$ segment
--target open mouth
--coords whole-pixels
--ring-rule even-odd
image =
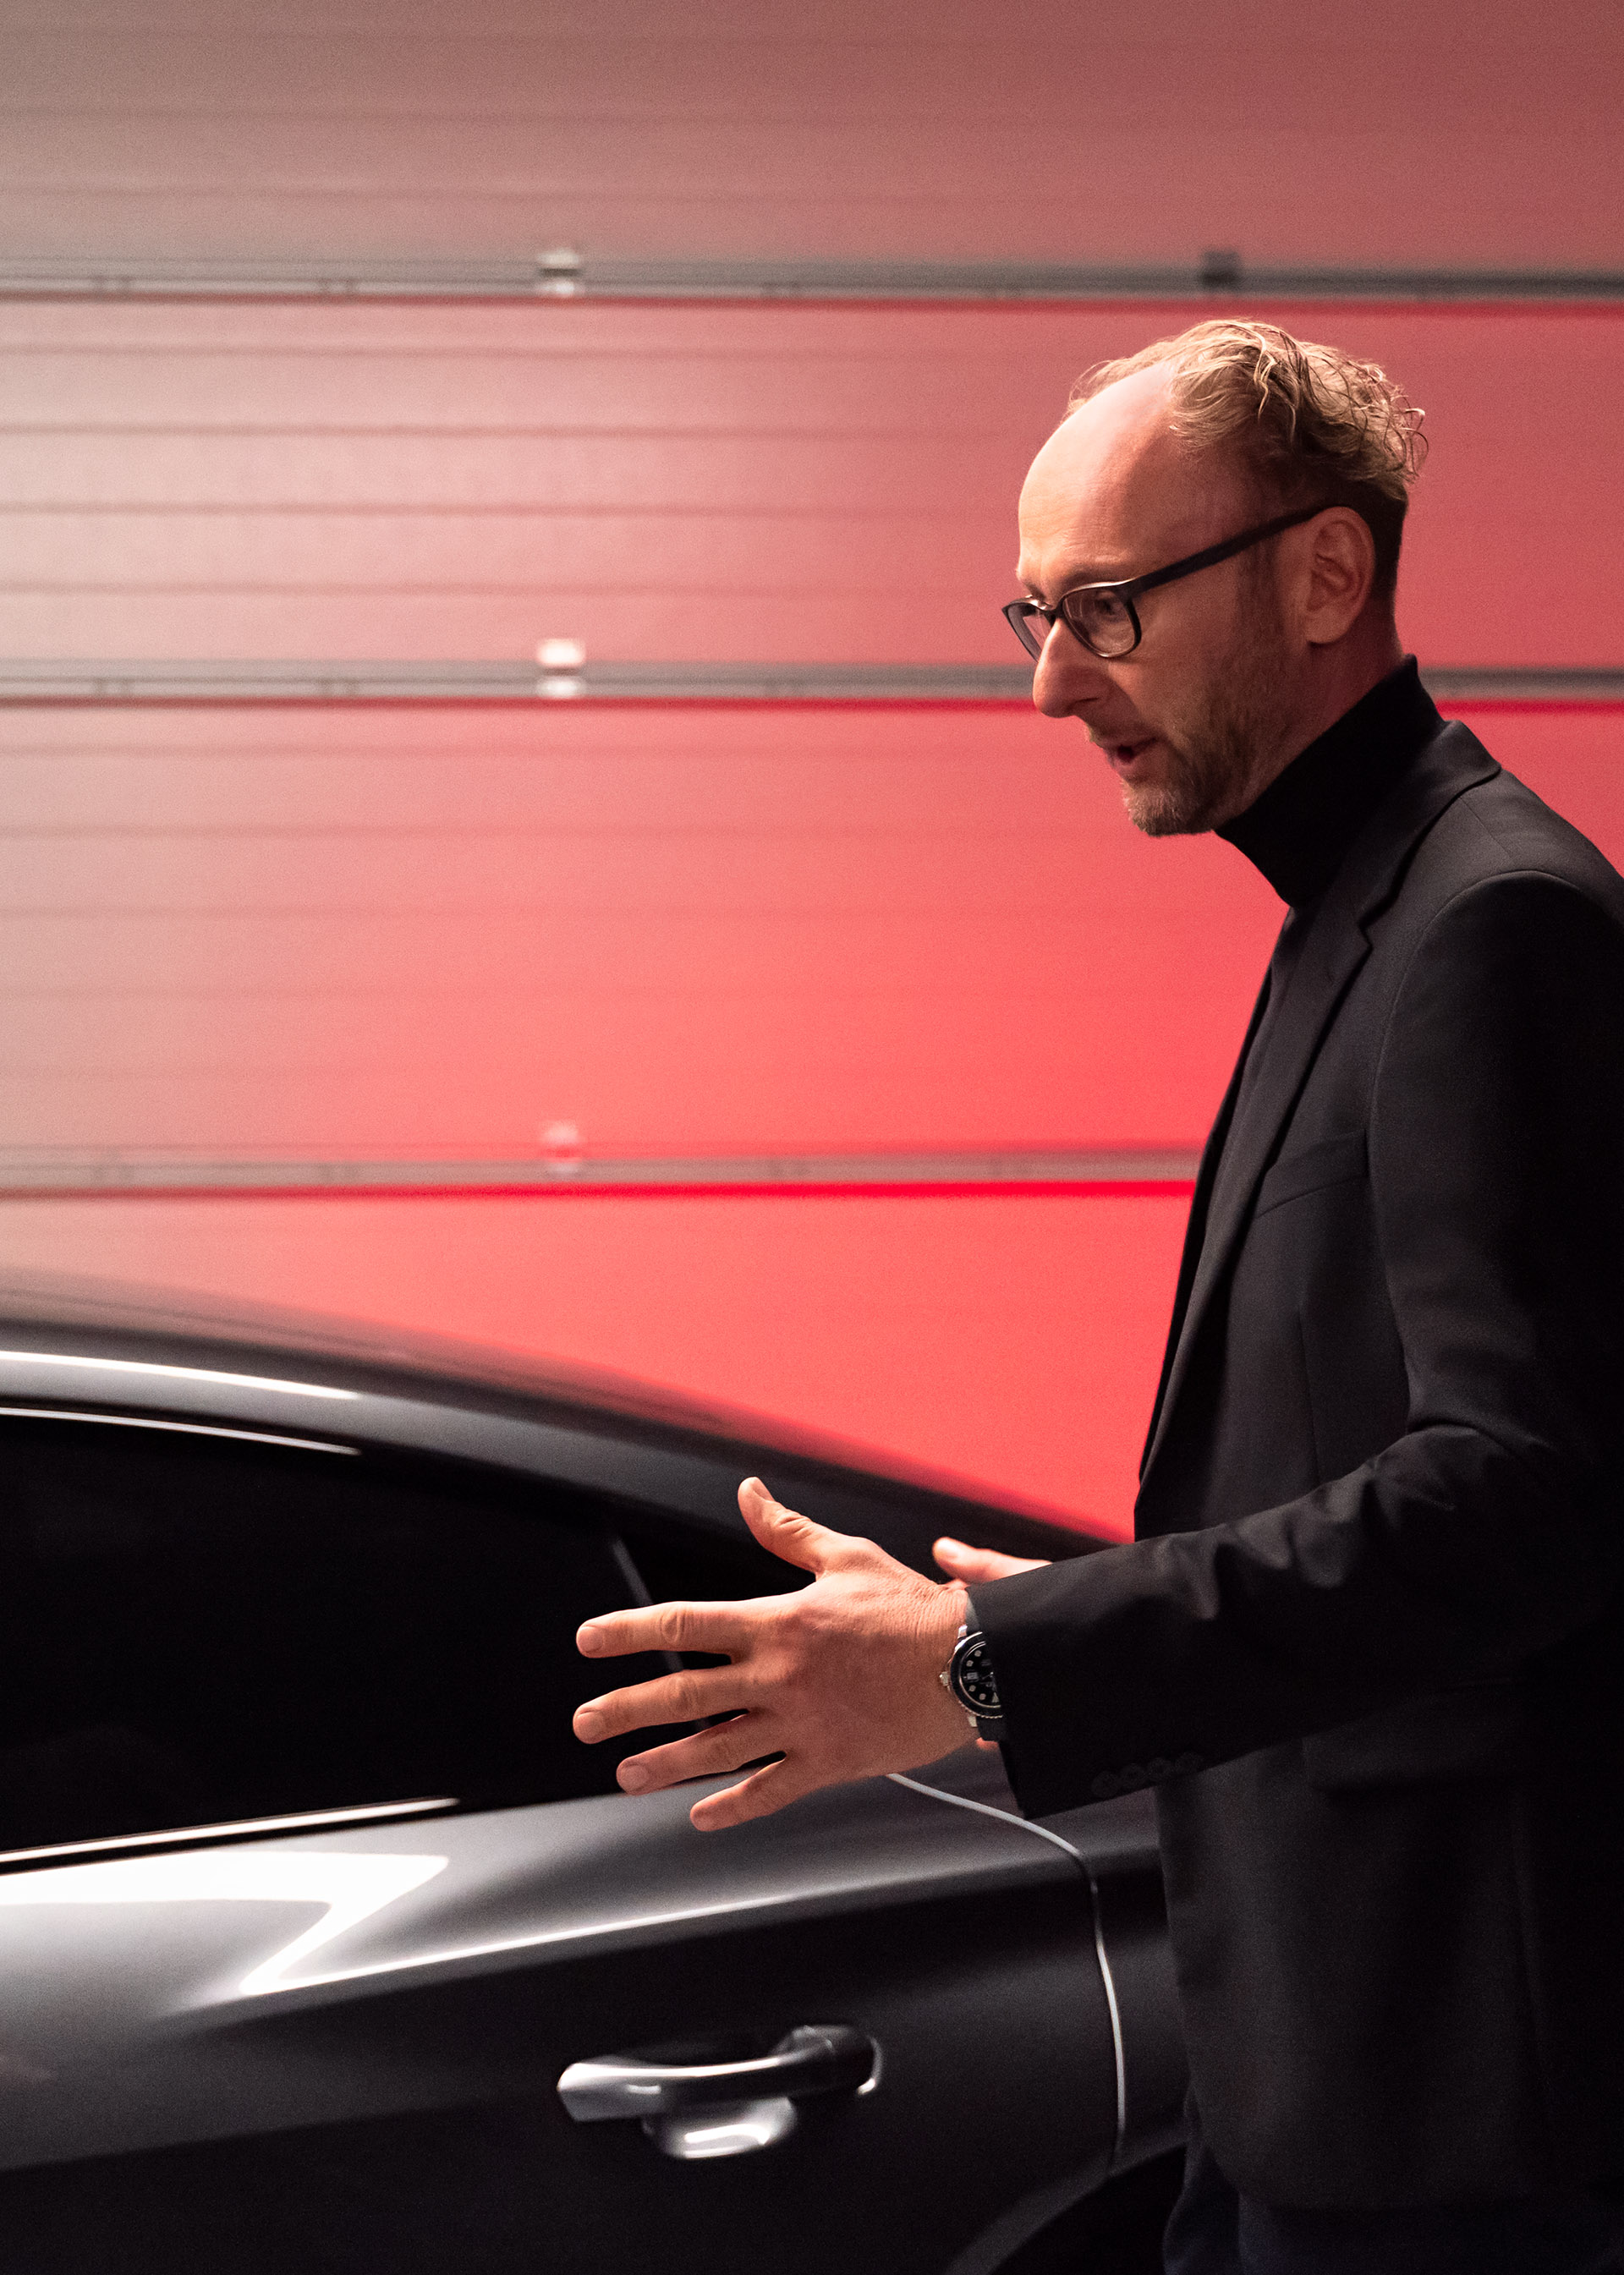
[[[1145,737],[1134,741],[1107,741],[1103,746],[1110,764],[1120,767],[1130,765],[1144,752],[1150,748],[1155,737]]]

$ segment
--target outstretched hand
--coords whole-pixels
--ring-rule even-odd
[[[695,1803],[690,1818],[699,1830],[721,1829],[767,1814],[824,1785],[923,1765],[969,1741],[969,1719],[939,1682],[967,1611],[963,1586],[925,1579],[870,1542],[830,1531],[777,1503],[754,1478],[739,1487],[740,1511],[755,1538],[776,1555],[815,1576],[799,1591],[737,1603],[673,1603],[606,1614],[580,1628],[577,1644],[585,1656],[607,1658],[655,1650],[727,1655],[729,1665],[684,1670],[586,1701],[573,1718],[576,1735],[590,1743],[634,1729],[725,1714],[732,1718],[622,1762],[617,1773],[623,1789],[639,1794],[740,1769],[769,1755],[781,1757]]]

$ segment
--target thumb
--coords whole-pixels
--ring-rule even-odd
[[[840,1537],[775,1500],[759,1478],[752,1477],[744,1480],[737,1491],[741,1514],[754,1538],[774,1554],[797,1568],[820,1574],[830,1561]]]
[[[940,1568],[960,1582],[992,1581],[1022,1571],[1040,1568],[1045,1560],[1021,1559],[986,1549],[977,1548],[950,1537],[943,1537],[933,1544],[934,1560]]]

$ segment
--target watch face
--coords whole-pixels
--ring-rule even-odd
[[[954,1662],[953,1687],[963,1704],[974,1713],[992,1717],[1001,1715],[1001,1704],[992,1665],[990,1651],[985,1637],[978,1635],[967,1639]]]

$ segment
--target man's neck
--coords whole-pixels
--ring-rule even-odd
[[[1413,659],[1407,658],[1303,749],[1245,812],[1218,826],[1218,834],[1250,860],[1286,903],[1297,911],[1311,906],[1330,886],[1363,828],[1439,727],[1439,714],[1421,684]]]
[[[1403,662],[1405,654],[1391,614],[1361,625],[1333,646],[1309,649],[1297,682],[1282,710],[1271,749],[1258,752],[1232,812],[1220,817],[1227,821],[1251,805],[1290,763]]]

